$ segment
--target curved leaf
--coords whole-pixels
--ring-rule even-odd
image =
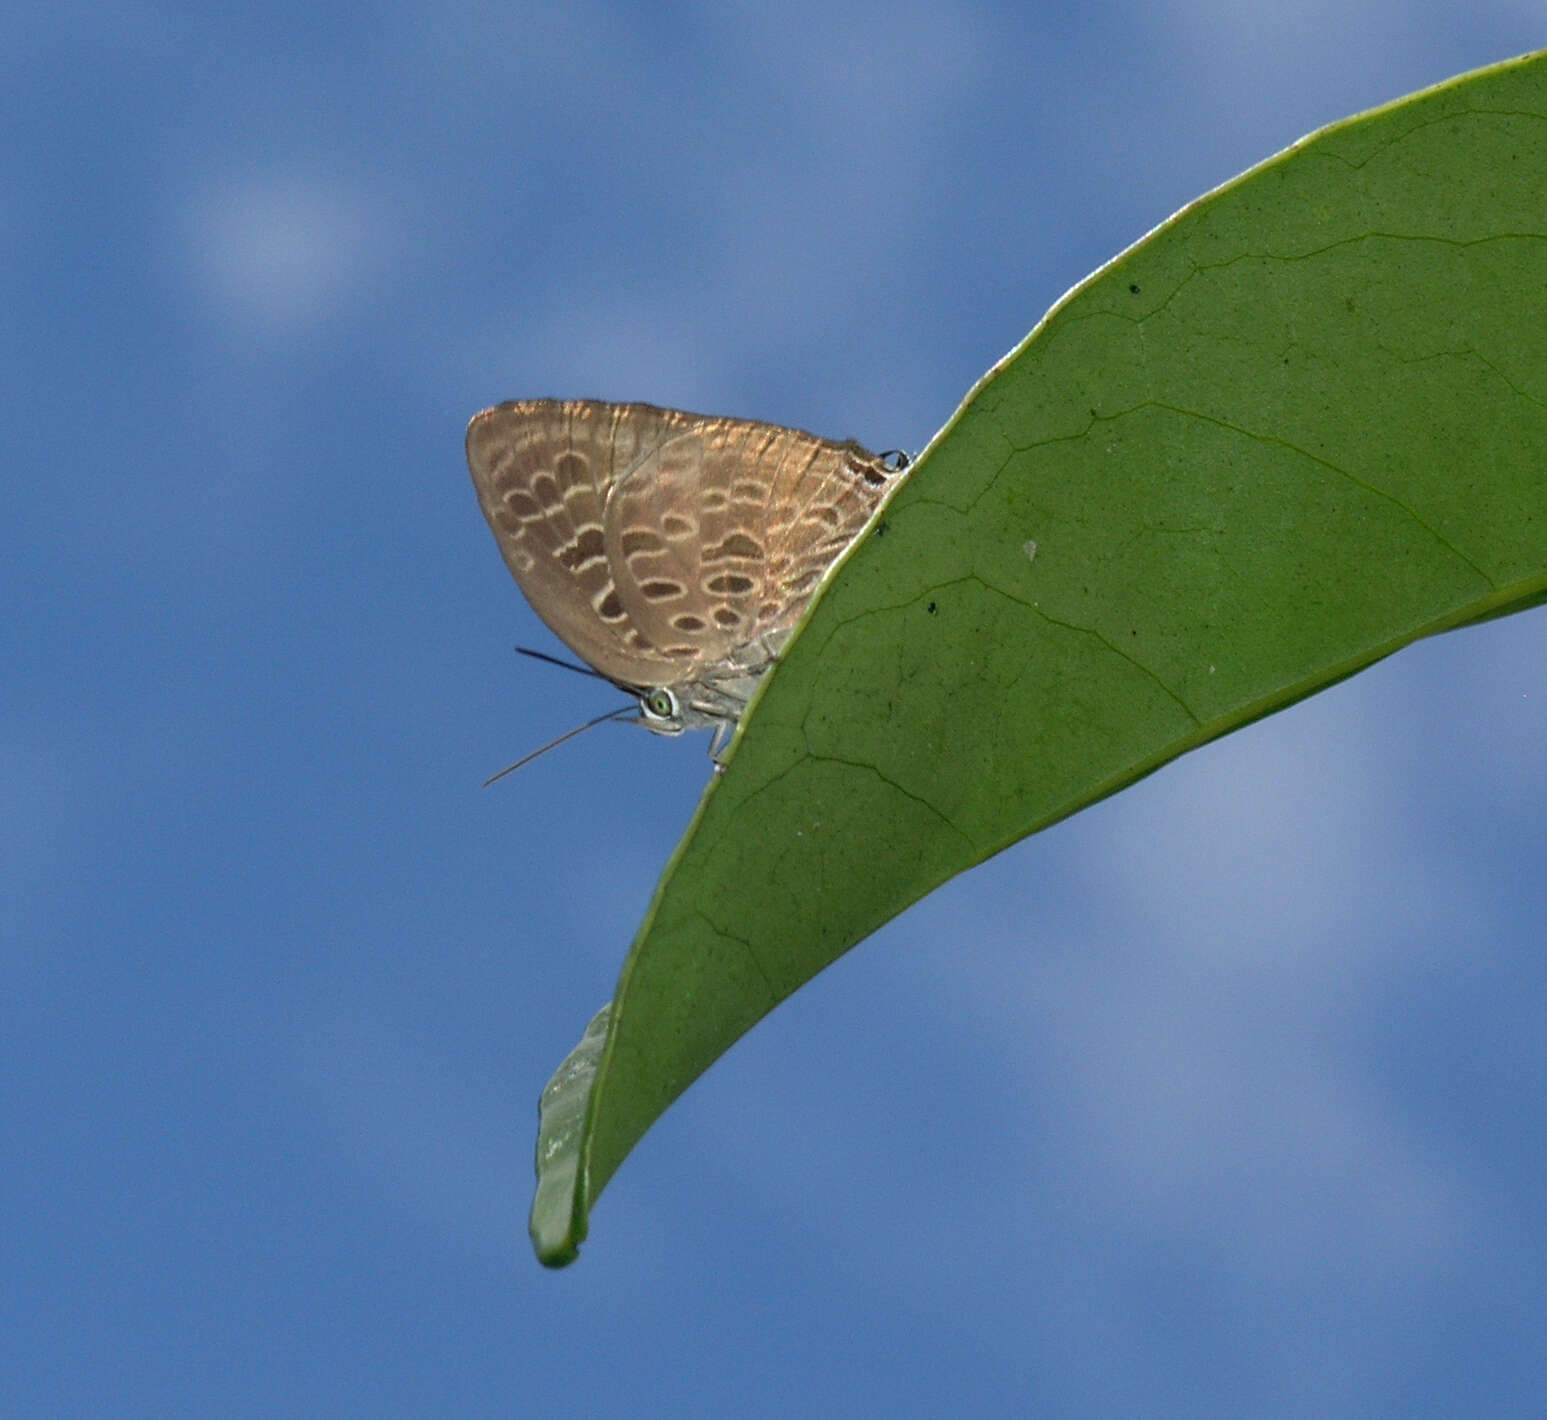
[[[681,1091],[767,1011],[856,942],[944,880],[1208,740],[1323,688],[1417,639],[1547,598],[1547,56],[1535,55],[1479,72],[1320,132],[1187,208],[1070,293],[976,388],[827,588],[755,704],[727,773],[710,786],[661,883],[623,971],[583,1122],[533,1208],[534,1241],[549,1263],[574,1256],[590,1205],[638,1138]]]

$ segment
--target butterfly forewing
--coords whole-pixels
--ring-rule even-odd
[[[613,406],[592,402],[513,402],[483,411],[469,423],[466,454],[480,502],[506,563],[531,605],[555,633],[590,665],[613,680],[628,685],[649,685],[676,678],[678,668],[645,645],[623,608],[605,546],[605,516],[609,494],[620,477],[663,438],[663,413],[646,406]]]

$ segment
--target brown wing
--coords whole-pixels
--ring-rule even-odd
[[[577,655],[608,678],[629,686],[654,686],[678,679],[678,667],[655,652],[631,623],[616,588],[604,544],[604,520],[608,494],[631,467],[658,445],[667,432],[669,413],[642,405],[615,405],[594,401],[513,401],[480,412],[469,424],[466,442],[468,464],[482,508],[509,569],[538,615]]]
[[[679,664],[681,681],[726,665],[756,663],[763,639],[794,625],[823,574],[861,528],[895,473],[859,446],[828,441],[802,431],[750,421],[680,415],[669,436],[640,459],[613,488],[606,507],[605,541],[620,597],[632,620],[654,646]]]
[[[788,630],[798,620],[826,572],[859,533],[900,472],[858,444],[820,441],[820,452],[807,458],[802,451],[790,450],[780,462],[773,483],[771,505],[777,512],[768,529],[770,593],[759,606],[759,631]]]
[[[763,423],[595,401],[528,401],[503,404],[474,416],[467,433],[468,462],[481,504],[512,574],[539,615],[586,662],[616,681],[631,686],[676,686],[722,667],[794,625],[827,568],[858,532],[897,473],[859,446]]]

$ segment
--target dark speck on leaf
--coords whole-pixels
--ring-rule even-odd
[[[1135,284],[1130,284],[1129,289],[1131,293],[1136,295],[1139,294],[1141,289],[1139,285]]]
[[[934,615],[937,611],[937,605],[934,601],[928,602],[927,610],[929,614]]]

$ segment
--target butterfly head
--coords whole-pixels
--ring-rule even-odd
[[[674,691],[668,687],[662,686],[640,690],[638,700],[640,712],[638,722],[654,733],[674,736],[680,734],[688,727],[682,705]]]
[[[757,679],[757,674],[734,676],[715,681],[701,679],[670,686],[640,687],[618,687],[636,695],[639,711],[634,722],[657,734],[675,736],[687,730],[708,729],[714,731],[709,753],[719,767],[723,765],[725,752]]]

